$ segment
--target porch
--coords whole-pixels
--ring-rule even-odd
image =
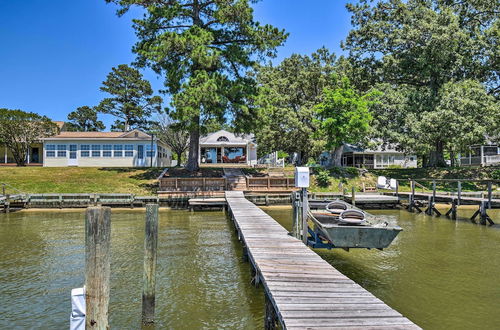
[[[26,156],[26,165],[31,166],[43,166],[43,146],[41,143],[37,143],[30,146],[28,153]],[[0,166],[17,166],[16,162],[11,151],[4,145],[0,145]]]
[[[218,164],[242,164],[246,165],[249,164],[248,159],[248,145],[224,146],[218,146],[212,145],[210,146],[200,146],[200,164],[207,164],[211,165]]]
[[[468,155],[464,157],[460,157],[460,166],[485,166],[496,165],[500,164],[500,147],[496,145],[484,145],[480,146],[471,146],[470,151]]]

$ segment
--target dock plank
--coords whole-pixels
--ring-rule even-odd
[[[288,231],[263,211],[245,198],[241,191],[226,191],[225,197],[239,237],[245,247],[248,256],[275,310],[276,316],[284,329],[354,329],[358,328],[369,329],[420,329],[416,325],[337,270],[299,240],[289,235]]]

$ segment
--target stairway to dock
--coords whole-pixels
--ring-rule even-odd
[[[266,308],[265,329],[273,329],[278,323],[284,329],[418,329],[419,327],[334,268],[298,239],[288,235],[288,231],[262,210],[246,199],[241,191],[226,191],[225,195],[228,205],[228,209],[246,253],[255,273],[254,282],[263,284],[266,295]]]

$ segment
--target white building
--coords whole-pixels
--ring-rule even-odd
[[[200,164],[226,164],[224,163],[238,164],[255,165],[257,162],[257,145],[254,141],[253,135],[238,135],[221,129],[220,131],[214,132],[200,138],[199,149],[199,160]]]
[[[493,143],[489,143],[484,145],[474,145],[470,146],[470,150],[468,154],[460,156],[460,166],[481,166],[500,165],[500,146]]]
[[[152,136],[138,130],[133,130],[128,132],[70,132],[62,131],[57,135],[43,139],[43,166],[50,167],[64,167],[68,166],[89,167],[159,167],[170,166],[172,157],[171,152],[164,143]]]
[[[386,145],[385,146],[381,145],[375,148],[364,148],[350,144],[345,144],[343,147],[342,160],[342,166],[372,169],[380,169],[387,168],[392,166],[406,168],[413,168],[417,167],[417,155],[409,155],[397,150],[394,146]],[[331,166],[333,162],[333,154],[325,152],[320,157],[320,164],[324,166]]]

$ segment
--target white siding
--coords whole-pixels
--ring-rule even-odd
[[[147,157],[147,151],[151,144],[148,140],[135,141],[116,139],[90,139],[88,140],[46,140],[44,143],[43,154],[44,166],[49,167],[65,167],[69,166],[88,167],[149,167],[151,164],[151,157]],[[171,152],[164,145],[160,144],[165,150],[162,149],[162,154],[167,156],[158,159],[158,149],[155,143],[155,152],[152,163],[156,166],[170,166],[171,158]],[[71,164],[70,160],[70,145],[77,145],[76,158]],[[47,145],[55,145],[55,157],[47,157]],[[62,151],[59,158],[57,150],[59,145],[66,145],[65,157]],[[138,145],[143,146],[143,159],[138,159]],[[82,157],[88,150],[82,150],[82,145],[89,146],[88,157]],[[126,150],[126,145],[132,145],[133,150]],[[132,156],[126,156],[127,151],[132,151]],[[115,148],[114,145],[121,145],[123,148]],[[91,146],[99,146],[99,150]],[[100,157],[95,157],[98,152]],[[102,147],[105,145],[109,147]],[[94,150],[94,157],[92,156]],[[105,155],[110,157],[103,157]]]

